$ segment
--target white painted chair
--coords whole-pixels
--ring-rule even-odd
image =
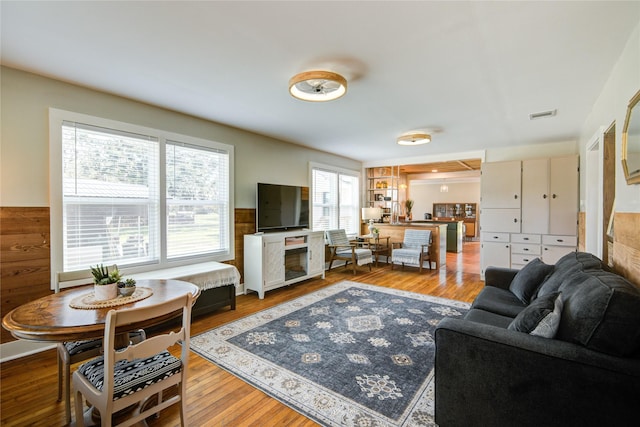
[[[431,230],[424,230],[406,229],[404,235],[402,244],[395,243],[392,247],[391,264],[391,270],[395,264],[400,264],[404,267],[405,264],[418,266],[421,274],[423,267],[423,262],[427,260],[430,270],[431,266],[429,251],[431,243]],[[401,245],[396,248],[395,245]]]
[[[57,344],[58,373],[58,396],[57,401],[62,401],[64,398],[65,408],[65,418],[68,425],[71,421],[70,392],[71,375],[69,370],[73,364],[99,356],[102,353],[103,341],[102,337],[97,339],[65,342]],[[134,343],[140,342],[146,338],[145,331],[141,329],[129,333],[129,340]]]
[[[193,300],[191,293],[151,307],[117,310],[111,310],[107,315],[104,338],[104,355],[83,364],[73,374],[76,425],[83,427],[83,397],[100,412],[102,426],[112,426],[112,414],[137,403],[138,406],[130,418],[119,425],[130,425],[143,420],[167,407],[179,402],[181,403],[180,413],[182,426],[188,424],[186,418],[186,386],[190,336],[191,309]],[[182,320],[179,330],[151,337],[137,344],[131,344],[123,349],[115,350],[116,328],[170,314],[181,310]],[[179,385],[177,394],[163,401],[162,392],[173,385]],[[181,340],[182,346],[180,358],[174,357],[167,349]],[[157,405],[143,409],[141,404],[148,398],[157,394]]]

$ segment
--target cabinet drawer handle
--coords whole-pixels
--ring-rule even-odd
[[[518,195],[516,195],[518,194],[514,195],[514,199],[518,199]]]
[[[500,237],[498,236],[493,236],[494,239],[498,239]]]
[[[518,221],[518,219],[516,218],[514,218],[514,223],[517,223]]]
[[[549,249],[545,247],[544,250],[547,251]]]
[[[528,241],[529,239],[530,238],[527,237],[523,238],[523,240]]]
[[[554,198],[557,198],[557,196],[558,195],[554,194],[553,193],[552,198],[556,199]]]
[[[529,259],[523,258],[524,263],[525,262],[529,262]]]
[[[565,240],[561,239],[557,239],[557,242],[562,242]]]
[[[547,198],[547,194],[544,194],[543,197],[543,199],[546,199]]]
[[[527,248],[523,248],[524,251],[529,251],[529,249]]]

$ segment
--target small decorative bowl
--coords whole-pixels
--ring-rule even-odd
[[[126,287],[119,287],[118,290],[119,294],[123,296],[123,297],[130,296],[135,292],[136,288],[136,286],[130,286]]]

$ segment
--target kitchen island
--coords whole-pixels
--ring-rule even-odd
[[[462,219],[450,218],[434,218],[431,220],[420,220],[410,221],[411,224],[447,224],[446,239],[447,243],[446,250],[450,252],[458,253],[462,252],[465,233],[464,221]]]
[[[401,243],[404,237],[404,232],[406,229],[431,230],[432,234],[432,243],[430,249],[430,262],[438,269],[446,265],[447,237],[447,223],[438,224],[432,221],[428,222],[416,222],[403,222],[398,224],[380,223],[376,223],[375,227],[379,229],[380,236],[384,237],[389,236],[392,243],[396,242]],[[362,225],[362,234],[368,234],[368,224]]]

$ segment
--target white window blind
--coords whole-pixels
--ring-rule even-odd
[[[158,138],[72,122],[63,122],[62,131],[63,157],[63,271],[81,270],[98,263],[126,265],[157,261],[159,256],[158,216],[159,212],[158,147]]]
[[[359,178],[357,173],[349,173],[317,167],[312,167],[313,219],[313,230],[345,229],[348,234],[359,234],[359,216],[358,211],[360,198],[359,193]]]
[[[116,265],[127,274],[214,261],[226,261],[234,258],[233,189],[233,146],[193,137],[56,109],[50,109],[49,125],[50,129],[51,277],[53,290],[62,282],[68,287],[90,278],[89,267],[99,264]]]
[[[342,174],[338,174],[339,184],[339,228],[345,229],[347,233],[352,233],[359,234],[359,209],[360,191],[359,180],[357,176]]]
[[[167,224],[167,258],[172,259],[192,255],[198,255],[227,250],[229,245],[227,232],[229,225],[229,155],[223,151],[206,149],[168,140],[166,148]]]

